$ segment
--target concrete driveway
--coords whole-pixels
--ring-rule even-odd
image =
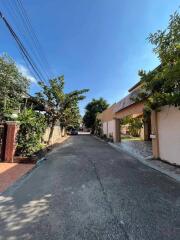
[[[180,184],[176,182],[164,175],[143,165],[139,162],[123,152],[118,152],[107,144],[87,135],[85,136],[74,136],[70,138],[60,147],[56,149],[48,155],[47,160],[17,185],[9,189],[10,190],[0,196],[0,240],[19,240],[23,239],[44,240],[115,240],[180,240]]]

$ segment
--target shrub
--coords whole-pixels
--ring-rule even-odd
[[[102,134],[102,124],[101,120],[97,119],[96,118],[95,125],[95,134],[98,136],[102,136],[103,132]]]
[[[130,135],[132,135],[134,137],[139,137],[140,135],[140,131],[142,127],[142,120],[138,118],[131,118],[129,122],[129,131]]]
[[[112,142],[113,142],[113,133],[110,133],[109,136],[109,141]]]
[[[42,148],[41,139],[44,133],[46,126],[45,116],[42,114],[35,111],[31,109],[28,109],[23,111],[23,112],[19,114],[18,119],[20,123],[20,127],[17,138],[17,148],[16,152],[18,156],[19,155],[28,156],[41,149]]]
[[[107,135],[105,134],[103,134],[102,138],[105,140],[107,140]]]
[[[140,131],[143,125],[142,119],[138,118],[133,118],[130,116],[128,116],[121,120],[121,124],[124,125],[128,125],[129,134],[134,137],[139,137],[140,135]]]

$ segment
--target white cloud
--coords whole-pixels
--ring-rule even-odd
[[[21,64],[17,64],[18,71],[19,70],[22,74],[23,76],[27,78],[30,82],[35,83],[37,84],[37,80],[33,77],[27,68]]]

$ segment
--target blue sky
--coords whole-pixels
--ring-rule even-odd
[[[129,88],[138,81],[138,69],[144,69],[149,70],[154,68],[159,62],[152,53],[152,47],[146,39],[149,33],[163,28],[167,26],[169,15],[179,8],[179,0],[123,0],[46,0],[22,0],[31,20],[34,29],[43,48],[47,58],[55,75],[65,74],[66,91],[70,91],[76,89],[87,88],[91,89],[86,98],[80,105],[81,113],[83,113],[83,109],[87,102],[94,98],[104,97],[111,104],[119,100],[126,95]],[[30,75],[26,69],[23,61],[15,44],[1,20],[0,25],[0,53],[6,52],[14,58],[23,72]],[[12,2],[17,0],[0,0],[0,7],[16,30],[23,38],[21,30],[21,23],[19,22],[15,11],[11,12],[8,2]],[[32,83],[31,88],[31,93],[37,92],[38,88],[36,84]]]

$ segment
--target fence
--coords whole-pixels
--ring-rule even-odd
[[[53,134],[51,139],[51,143],[49,144],[53,144],[57,142],[60,138],[64,137],[65,133],[64,129],[60,129],[62,128],[59,126],[55,126],[54,129]],[[45,132],[43,138],[43,142],[46,143],[48,142],[49,135],[50,131],[50,127],[48,127]]]
[[[0,127],[0,161],[11,162],[13,162],[14,155],[16,147],[17,136],[18,128],[19,130],[19,125],[17,122],[9,121],[3,124],[1,122]],[[65,136],[65,130],[60,128],[60,126],[55,126],[53,133],[53,134],[50,145],[56,143],[61,138]],[[47,143],[50,131],[50,128],[48,127],[45,132],[45,133],[43,137],[43,142],[46,143]]]

